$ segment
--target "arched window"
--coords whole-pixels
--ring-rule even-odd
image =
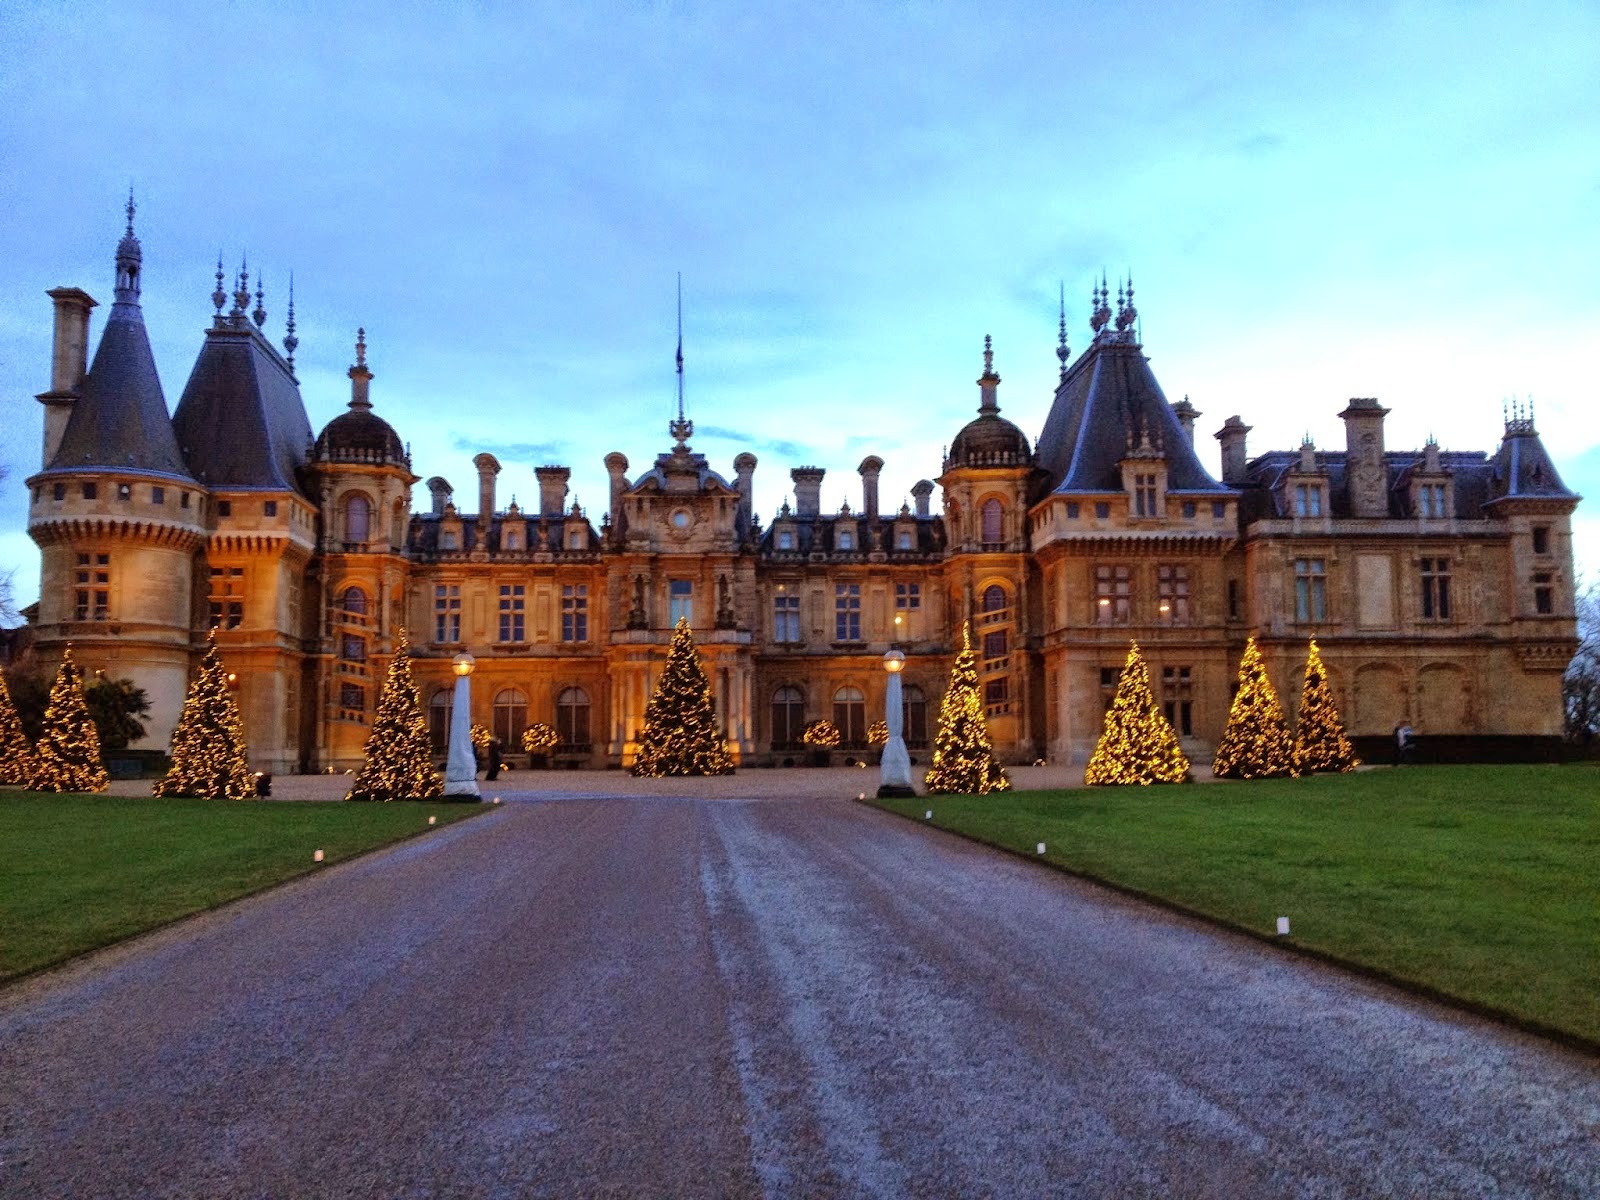
[[[998,547],[1004,544],[1003,524],[1004,508],[1000,500],[991,498],[983,502],[981,509],[981,541],[985,547]]]
[[[985,614],[1002,612],[1007,606],[1007,594],[1004,588],[996,584],[988,587],[984,592],[982,598],[982,610]]]
[[[340,600],[340,607],[343,612],[352,614],[363,615],[367,614],[367,598],[364,592],[358,587],[350,586],[342,594]]]
[[[902,693],[903,703],[903,737],[908,747],[918,748],[926,746],[928,742],[927,721],[927,701],[922,689],[915,685],[904,685]]]
[[[866,744],[865,696],[860,690],[853,687],[842,687],[835,692],[833,700],[833,721],[841,734],[841,745],[847,747],[860,747]]]
[[[429,700],[428,711],[428,723],[431,746],[435,752],[444,753],[448,748],[453,702],[453,691],[448,688],[441,688],[433,693]]]
[[[556,728],[562,749],[570,751],[580,750],[587,751],[590,746],[590,702],[588,694],[582,688],[572,687],[559,692],[556,707]]]
[[[363,545],[368,541],[370,534],[370,503],[364,495],[354,494],[347,497],[345,504],[345,542],[354,545]]]
[[[782,686],[773,693],[771,707],[772,714],[771,743],[773,750],[789,750],[799,748],[802,744],[802,736],[805,724],[805,704],[803,692],[795,686]]]
[[[495,695],[493,705],[493,733],[504,748],[519,748],[521,735],[527,724],[527,695],[518,689],[508,688],[500,691]]]

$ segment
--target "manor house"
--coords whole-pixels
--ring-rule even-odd
[[[1223,729],[1244,640],[1254,633],[1290,706],[1309,637],[1317,638],[1351,732],[1384,736],[1405,719],[1425,737],[1548,739],[1561,731],[1560,677],[1576,642],[1569,520],[1575,507],[1526,412],[1514,412],[1492,453],[1388,448],[1380,402],[1353,398],[1341,413],[1346,445],[1251,453],[1238,415],[1221,424],[1221,480],[1195,454],[1196,408],[1167,400],[1142,350],[1131,290],[1095,288],[1088,347],[1073,358],[1061,319],[1058,382],[1034,439],[1000,413],[998,373],[986,338],[976,416],[954,431],[939,469],[897,510],[879,504],[879,457],[861,461],[859,500],[822,512],[823,467],[792,467],[793,501],[765,520],[751,506],[756,457],[743,452],[724,474],[691,447],[692,424],[679,413],[666,448],[636,469],[620,451],[606,457],[610,496],[598,521],[569,498],[567,466],[540,466],[537,509],[499,502],[493,455],[474,458],[475,495],[432,477],[420,512],[408,447],[374,408],[364,339],[357,335],[348,410],[314,433],[295,378],[293,304],[281,350],[267,339],[261,291],[241,272],[229,293],[219,264],[213,314],[175,409],[169,412],[140,313],[141,252],[129,203],[127,231],[116,248],[114,300],[89,366],[91,296],[74,286],[50,290],[56,324],[40,471],[31,477],[29,528],[43,558],[35,644],[48,660],[70,642],[84,667],[134,679],[153,700],[146,747],[164,749],[209,631],[237,681],[253,764],[276,772],[342,769],[360,762],[384,673],[405,627],[437,746],[447,743],[452,655],[474,654],[473,716],[514,748],[525,724],[543,720],[559,732],[558,762],[627,765],[677,618],[690,620],[738,764],[798,761],[804,725],[825,716],[858,748],[885,701],[884,651],[903,649],[907,740],[914,755],[929,744],[963,622],[971,622],[991,735],[1005,761],[1087,758],[1131,639],[1143,646],[1157,695],[1192,756],[1205,761]]]

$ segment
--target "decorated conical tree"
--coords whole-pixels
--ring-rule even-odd
[[[1294,747],[1295,764],[1300,773],[1352,771],[1361,764],[1346,733],[1332,693],[1316,642],[1313,638],[1309,646],[1297,719]]]
[[[51,690],[41,735],[35,750],[31,787],[38,791],[71,792],[101,792],[109,786],[109,777],[102,763],[99,736],[84,699],[81,673],[68,646]]]
[[[1152,693],[1148,668],[1136,642],[1132,642],[1111,708],[1106,711],[1102,734],[1086,768],[1085,783],[1092,785],[1142,785],[1185,782],[1190,778],[1190,764],[1170,723],[1158,708]]]
[[[435,798],[442,794],[442,781],[433,765],[429,732],[410,665],[409,644],[404,629],[380,694],[370,734],[365,747],[365,761],[345,799],[355,801],[382,801]]]
[[[171,741],[171,765],[168,773],[154,784],[154,795],[243,800],[255,794],[255,780],[249,768],[241,716],[232,694],[214,639],[209,642],[187,695]]]
[[[1009,790],[1011,786],[1009,778],[994,757],[979,689],[976,662],[970,639],[970,625],[964,623],[961,648],[953,664],[950,683],[942,701],[931,766],[924,779],[929,793],[970,795]]]
[[[696,650],[687,620],[680,619],[676,626],[665,667],[645,711],[639,749],[631,769],[633,775],[647,777],[694,775],[719,775],[731,773],[734,767],[717,716],[710,685]]]
[[[1252,636],[1248,642],[1239,670],[1239,685],[1230,710],[1228,721],[1213,760],[1213,774],[1218,777],[1245,779],[1297,776],[1294,740],[1276,693],[1268,677],[1263,659]]]
[[[19,715],[2,674],[0,674],[0,785],[29,786],[32,782],[36,768],[34,751],[28,741]]]

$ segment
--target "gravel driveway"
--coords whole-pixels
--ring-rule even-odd
[[[518,803],[0,991],[0,1195],[37,1197],[1024,1196],[1600,1196],[1600,1064],[844,801],[696,799],[687,796]]]

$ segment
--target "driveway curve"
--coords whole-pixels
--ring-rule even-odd
[[[684,796],[522,802],[81,961],[0,992],[0,1194],[8,1196],[805,1196],[1581,1197],[1600,1195],[1600,1066],[1591,1059],[844,801],[699,799]]]

